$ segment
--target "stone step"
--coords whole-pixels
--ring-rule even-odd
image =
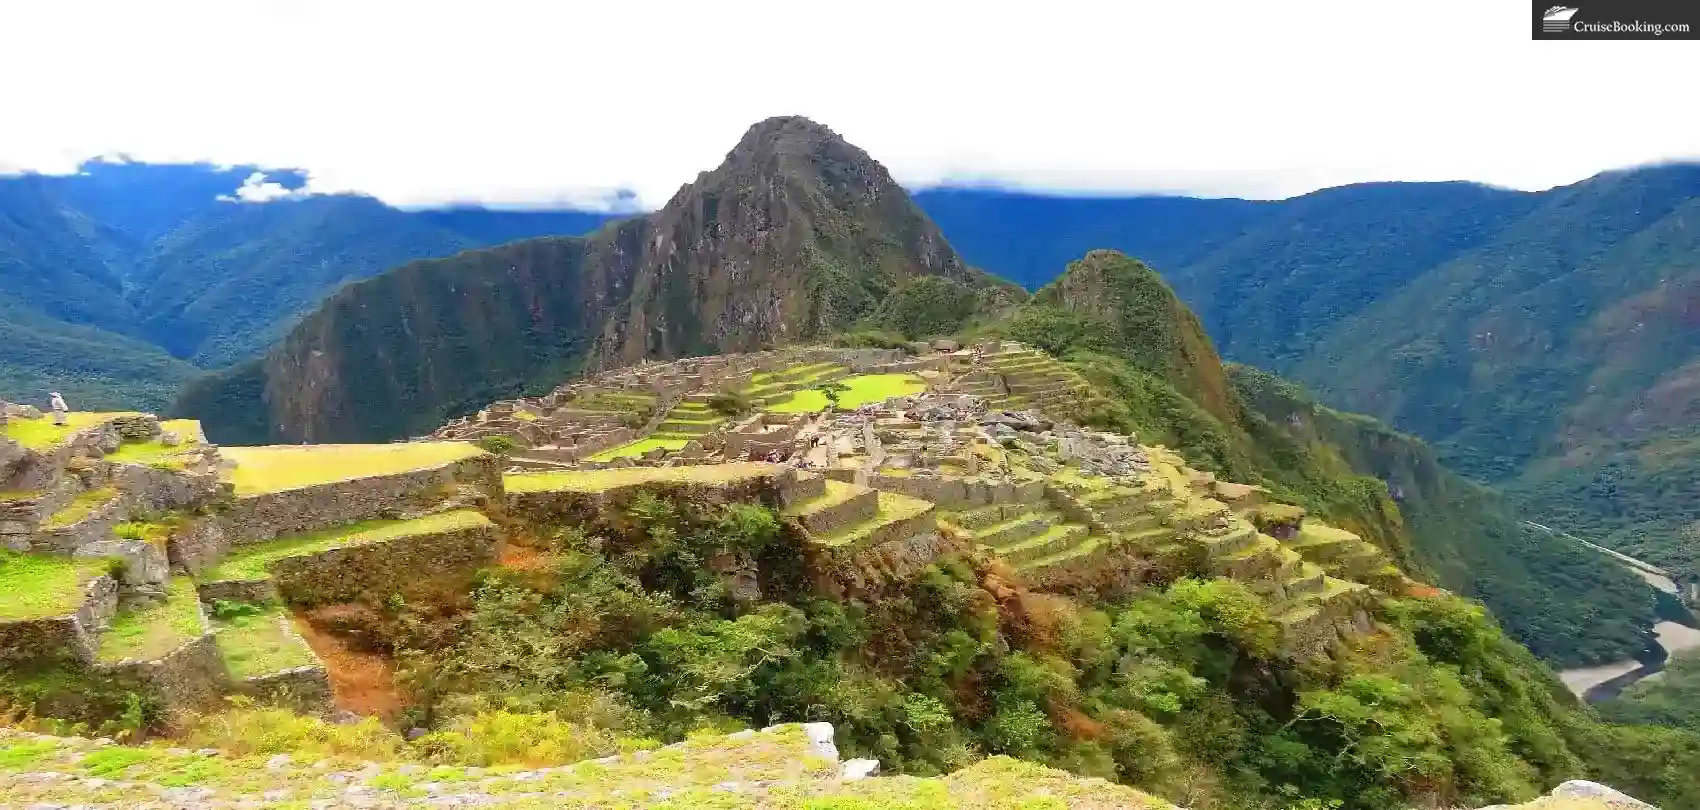
[[[1220,575],[1244,582],[1276,578],[1283,563],[1282,548],[1277,540],[1261,535],[1255,535],[1255,539],[1248,547],[1232,553],[1213,557],[1211,561],[1212,568]]]
[[[1227,557],[1257,547],[1258,531],[1248,523],[1242,523],[1224,534],[1213,536],[1207,535],[1200,538],[1205,544],[1211,557]]]
[[[955,513],[947,518],[948,522],[967,530],[982,530],[1033,510],[1031,506],[1026,504],[1008,504],[999,503]]]
[[[1002,522],[991,525],[975,532],[975,538],[980,544],[996,547],[1010,545],[1046,532],[1052,525],[1062,522],[1061,516],[1054,512],[1037,512],[1029,511]]]
[[[1022,574],[1033,575],[1054,567],[1064,565],[1089,555],[1102,547],[1105,539],[1097,535],[1088,535],[1077,543],[1067,548],[1045,556],[1015,564],[1016,570]]]
[[[787,506],[798,505],[809,500],[823,496],[826,492],[826,477],[819,473],[806,471],[799,471],[795,479],[782,493],[783,499]]]
[[[1326,573],[1321,569],[1313,565],[1309,565],[1301,569],[1298,576],[1293,577],[1283,580],[1283,587],[1287,594],[1289,599],[1299,599],[1308,595],[1320,593],[1325,587]]]
[[[823,481],[823,494],[788,507],[783,513],[796,519],[813,535],[831,535],[873,518],[878,510],[880,493],[868,487],[835,481]]]
[[[1088,527],[1080,524],[1057,523],[1049,527],[1046,531],[1013,544],[995,547],[996,554],[1014,565],[1066,552],[1084,542],[1090,534]]]
[[[662,423],[657,427],[657,433],[669,433],[690,436],[698,436],[712,433],[720,428],[723,422],[714,422],[678,421],[670,420]]]
[[[869,547],[902,540],[936,531],[935,506],[929,502],[890,492],[878,492],[878,509],[871,518],[836,533],[817,536],[816,541],[823,545],[833,547]]]

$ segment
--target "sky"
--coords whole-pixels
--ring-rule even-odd
[[[599,205],[627,189],[642,207],[659,207],[682,185],[718,163],[752,123],[774,115],[806,114],[866,150],[911,189],[946,183],[1071,192],[1148,192],[1275,199],[1352,181],[1465,179],[1532,191],[1576,181],[1603,170],[1700,155],[1700,109],[1686,92],[1700,58],[1700,41],[1531,42],[1529,5],[1462,0],[1221,2],[948,2],[940,0],[822,2],[551,2],[372,0],[260,2],[16,0],[0,5],[0,172],[68,172],[86,158],[121,153],[145,162],[206,162],[304,168],[314,192],[365,192],[392,204]],[[253,177],[244,197],[264,200],[282,190]]]

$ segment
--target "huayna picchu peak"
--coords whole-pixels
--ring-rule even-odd
[[[680,189],[661,211],[612,224],[584,238],[547,238],[412,263],[340,291],[299,324],[266,356],[191,385],[174,410],[201,418],[214,439],[340,441],[392,438],[421,431],[497,397],[542,389],[568,372],[721,351],[746,350],[834,335],[874,312],[892,291],[912,279],[934,276],[986,296],[1021,296],[1019,289],[965,266],[934,225],[881,165],[825,127],[803,118],[787,117],[757,123],[717,168]]]

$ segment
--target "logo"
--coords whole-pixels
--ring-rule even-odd
[[[1562,6],[1553,6],[1544,12],[1542,18],[1543,30],[1548,33],[1555,33],[1567,31],[1571,28],[1571,19],[1578,12],[1579,8]]]

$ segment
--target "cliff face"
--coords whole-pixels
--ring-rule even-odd
[[[203,379],[188,388],[173,410],[202,419],[211,438],[225,442],[375,440],[421,432],[490,401],[548,386],[577,371],[718,351],[745,350],[829,334],[874,311],[894,288],[913,277],[938,276],[980,290],[994,282],[966,266],[880,164],[821,125],[793,117],[767,120],[753,126],[720,167],[683,187],[661,211],[611,225],[583,238],[544,238],[408,264],[336,294],[288,334],[263,360]]]
[[[795,117],[772,119],[756,124],[716,170],[702,174],[648,220],[645,263],[624,316],[611,320],[596,345],[590,364],[598,368],[624,365],[639,359],[673,357],[710,351],[740,351],[832,333],[873,310],[899,282],[920,276],[939,276],[983,286],[984,276],[967,268],[931,222],[878,162],[818,124]]]

